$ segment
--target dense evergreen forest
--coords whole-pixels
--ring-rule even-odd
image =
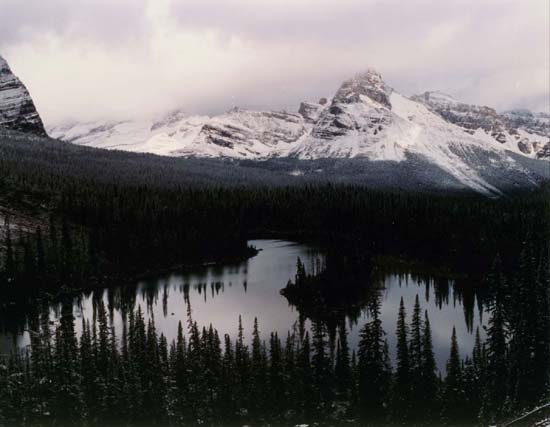
[[[52,187],[57,190],[47,195],[47,220],[29,231],[11,227],[9,216],[5,219],[1,268],[5,294],[34,292],[38,280],[42,289],[63,286],[79,286],[93,278],[100,280],[111,275],[119,279],[124,275],[156,268],[220,258],[227,255],[244,256],[252,252],[246,245],[247,237],[269,235],[282,236],[305,240],[316,239],[328,246],[346,247],[352,251],[408,257],[421,261],[440,263],[458,270],[487,271],[497,251],[507,265],[517,256],[519,243],[528,240],[539,248],[547,242],[548,228],[547,209],[542,196],[497,201],[419,195],[385,194],[354,186],[319,185],[315,186],[247,189],[233,188],[182,189],[175,191],[160,191],[154,188],[111,185],[105,186],[92,182],[77,182],[40,175],[42,183],[53,178]],[[16,184],[25,186],[33,183],[26,180]]]
[[[239,180],[209,172],[200,174],[201,167],[178,159],[163,159],[153,156],[93,150],[38,138],[34,140],[17,134],[0,143],[0,207],[5,206],[0,267],[3,285],[0,292],[7,297],[33,293],[38,289],[57,289],[61,286],[74,287],[126,277],[152,269],[216,259],[226,256],[244,257],[253,253],[246,245],[246,238],[267,235],[276,235],[302,239],[316,239],[326,245],[374,254],[389,254],[445,264],[452,268],[485,271],[490,267],[496,252],[500,253],[505,265],[518,256],[518,242],[529,240],[538,247],[548,242],[548,187],[535,194],[492,200],[473,195],[444,196],[431,194],[373,191],[358,185],[340,185],[328,183],[272,181],[269,185],[251,176],[247,186]],[[32,219],[22,227],[16,219],[21,212]]]
[[[419,307],[402,307],[397,324],[398,345],[396,366],[391,365],[376,298],[368,303],[370,321],[363,326],[360,346],[355,353],[347,344],[345,323],[314,319],[311,334],[299,325],[284,339],[274,334],[264,343],[255,327],[249,344],[242,330],[237,338],[219,336],[213,327],[200,331],[189,310],[187,325],[172,344],[156,332],[153,319],[147,324],[140,309],[128,308],[122,330],[116,330],[101,302],[97,302],[93,321],[82,325],[84,333],[78,337],[69,303],[59,325],[50,325],[47,315],[37,308],[31,321],[31,348],[0,363],[0,425],[223,425],[329,422],[369,425],[472,425],[494,422],[533,406],[549,395],[549,297],[550,188],[493,200],[470,194],[447,195],[391,192],[369,189],[357,184],[252,179],[244,185],[240,170],[229,165],[232,175],[200,173],[201,165],[215,165],[206,161],[197,163],[73,147],[61,143],[53,150],[37,141],[11,137],[9,143],[0,144],[0,208],[4,208],[0,266],[0,300],[3,305],[56,292],[118,283],[151,270],[232,257],[241,258],[255,253],[246,243],[250,237],[279,236],[318,243],[355,261],[345,276],[351,279],[357,268],[368,268],[370,257],[384,255],[480,276],[492,313],[485,343],[479,339],[472,354],[461,354],[453,333],[445,377],[439,377],[434,364],[429,321]],[[287,288],[298,300],[309,292],[311,283],[326,282],[338,290],[340,274],[322,269],[310,278],[299,267],[297,277]],[[413,322],[407,325],[404,311],[412,309]]]

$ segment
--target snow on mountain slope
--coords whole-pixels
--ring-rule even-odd
[[[449,95],[437,92],[426,92],[420,95],[411,96],[411,99],[422,103],[445,120],[462,128],[467,132],[481,139],[491,138],[497,141],[505,149],[534,158],[547,158],[546,153],[550,148],[550,115],[543,113],[534,113],[524,110],[509,111],[499,114],[492,108],[484,106],[471,105],[459,102]]]
[[[125,150],[136,152],[146,152],[163,155],[193,157],[220,157],[253,158],[266,157],[295,141],[306,132],[304,120],[301,115],[281,112],[248,111],[235,108],[225,114],[211,118],[204,116],[195,116],[187,117],[180,112],[172,113],[160,120],[129,121],[110,123],[97,122],[77,125],[70,124],[49,128],[52,137],[82,145],[88,145],[100,148]]]
[[[43,124],[28,91],[21,81],[13,74],[6,60],[0,56],[0,127],[16,130],[30,132],[45,136],[45,132]]]
[[[172,155],[176,151],[185,149],[191,142],[197,138],[203,124],[207,122],[208,117],[194,116],[188,117],[180,112],[173,112],[160,120],[145,120],[110,122],[94,122],[79,124],[67,124],[50,128],[49,133],[51,137],[82,145],[92,146],[97,148],[125,150],[126,151],[155,153],[161,155]]]
[[[544,158],[548,143],[547,127],[542,116],[517,111],[499,115],[492,108],[463,105],[446,94],[429,92],[409,98],[396,92],[384,82],[380,74],[374,70],[368,70],[342,83],[332,100],[322,99],[317,103],[303,101],[297,113],[234,109],[216,117],[188,116],[181,112],[174,112],[159,120],[130,121],[111,123],[70,124],[51,128],[50,133],[53,137],[83,145],[173,156],[194,157],[227,157],[241,159],[261,159],[286,158],[300,160],[333,159],[362,159],[400,164],[414,157],[435,166],[468,188],[484,193],[499,194],[498,179],[518,176],[520,181],[537,185],[538,177],[526,166],[529,162],[517,162],[510,152],[533,159]]]
[[[236,108],[224,114],[213,118],[204,124],[197,136],[185,149],[174,152],[175,155],[184,155],[191,156],[195,155],[224,156],[244,158],[251,158],[266,157],[278,151],[286,149],[288,145],[300,138],[306,132],[306,128],[303,117],[297,114],[282,112],[249,111]]]
[[[411,100],[397,93],[382,83],[378,73],[370,71],[343,84],[327,110],[323,112],[319,120],[314,126],[309,137],[302,140],[291,149],[289,154],[305,159],[313,159],[323,157],[366,157],[372,160],[391,161],[401,162],[406,160],[408,153],[422,156],[449,173],[468,187],[484,192],[499,192],[494,186],[486,182],[464,158],[472,148],[488,152],[509,168],[522,169],[508,158],[503,150],[492,139],[478,139],[463,131],[460,127],[450,124],[428,109],[425,105]],[[372,88],[374,80],[376,90],[366,91],[365,86]]]

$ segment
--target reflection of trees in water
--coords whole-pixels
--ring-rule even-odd
[[[478,279],[458,277],[454,279],[441,279],[434,282],[434,287],[436,304],[440,309],[444,305],[450,304],[449,297],[449,293],[452,291],[453,300],[452,301],[453,306],[460,304],[463,309],[465,322],[468,330],[471,334],[473,332],[474,318],[474,313],[476,309],[476,302],[480,321],[483,322],[483,313],[487,306],[488,293]]]
[[[434,303],[440,310],[446,306],[459,304],[463,307],[464,317],[468,332],[473,333],[474,325],[474,313],[477,307],[481,323],[483,319],[483,311],[487,304],[488,292],[479,279],[459,277],[452,278],[439,275],[435,277],[425,274],[420,274],[401,268],[400,272],[388,276],[389,270],[371,267],[369,263],[361,263],[342,256],[328,256],[309,261],[309,268],[298,258],[296,275],[280,293],[287,298],[290,304],[296,307],[300,315],[310,319],[323,321],[332,327],[347,319],[351,326],[357,323],[362,314],[372,317],[372,307],[381,306],[387,280],[395,279],[399,287],[419,286],[424,288],[424,298],[427,303],[433,298]]]
[[[322,322],[328,327],[329,335],[347,320],[351,326],[356,324],[363,313],[365,307],[374,299],[379,297],[380,284],[372,280],[370,263],[358,263],[356,259],[340,256],[328,256],[309,259],[309,268],[298,258],[294,280],[289,280],[285,288],[280,291],[291,305],[295,306],[302,317],[308,318],[314,323]]]
[[[198,294],[203,296],[204,301],[206,302],[208,298],[213,299],[221,293],[223,293],[225,289],[225,282],[216,281],[216,282],[194,284],[193,288]],[[187,285],[187,290],[186,295],[189,296],[189,285]],[[229,282],[229,287],[231,287],[233,283]],[[246,290],[246,284],[245,287]]]
[[[433,297],[435,305],[440,309],[451,304],[455,307],[458,303],[463,309],[465,322],[468,332],[473,333],[474,319],[475,310],[477,309],[481,324],[483,321],[483,314],[488,302],[489,293],[486,287],[479,278],[458,276],[453,278],[442,276],[433,277],[428,275],[421,275],[411,271],[406,273],[401,273],[396,276],[399,286],[409,286],[414,283],[420,287],[424,287],[424,298],[427,303]]]
[[[166,280],[161,283],[159,281],[143,282],[135,287],[121,287],[105,290],[110,314],[112,309],[120,311],[122,313],[126,313],[136,309],[140,301],[143,301],[148,312],[152,312],[155,306],[160,304],[165,317],[169,315],[168,304],[171,292],[176,292],[183,296],[184,301],[188,301],[190,297],[190,292],[195,292],[206,302],[224,293],[226,287],[232,287],[234,283],[230,282],[226,283],[222,281],[200,282],[191,284],[188,282],[180,282],[177,284],[173,284]],[[243,286],[246,293],[247,284],[244,280]]]
[[[176,292],[184,296],[184,301],[188,300],[191,292],[195,292],[206,301],[222,294],[225,290],[226,286],[233,287],[232,281],[227,284],[222,281],[202,282],[191,284],[187,282],[181,282],[177,284],[171,284],[168,280],[161,281],[153,281],[143,282],[134,287],[128,286],[116,287],[81,295],[74,301],[75,307],[79,307],[83,300],[90,300],[93,306],[97,306],[97,303],[101,300],[106,302],[107,310],[112,318],[114,312],[118,311],[123,314],[136,310],[141,301],[148,312],[152,312],[155,306],[161,305],[164,317],[169,316],[168,304],[171,292]],[[246,281],[242,284],[246,291]]]

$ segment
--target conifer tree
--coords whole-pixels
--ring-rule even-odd
[[[299,373],[297,367],[297,351],[299,352],[299,346],[297,345],[296,330],[294,329],[292,333],[288,331],[285,343],[283,361],[284,365],[283,369],[284,391],[285,389],[284,400],[284,406],[287,410],[295,412],[298,408],[298,404],[297,399],[298,399],[297,380]]]
[[[255,318],[253,327],[252,340],[251,365],[250,369],[251,373],[251,395],[255,396],[254,404],[251,408],[251,412],[256,415],[263,413],[266,408],[267,398],[266,394],[267,390],[267,365],[262,353],[262,345],[257,318]]]
[[[250,376],[250,357],[248,349],[244,342],[244,331],[241,317],[239,314],[238,327],[238,332],[237,341],[235,347],[235,365],[238,381],[238,385],[236,390],[239,402],[243,405],[242,410],[249,411],[250,402],[249,398]]]
[[[338,329],[338,336],[335,369],[335,377],[338,394],[342,397],[349,398],[352,386],[352,376],[350,362],[350,351],[347,337],[348,334],[345,322],[342,321]]]
[[[387,345],[385,341],[385,333],[382,328],[381,320],[379,319],[380,309],[378,302],[374,302],[370,311],[372,314],[372,320],[364,325],[360,333],[357,373],[358,379],[358,400],[359,414],[364,420],[368,420],[374,422],[382,422],[387,415],[387,410],[389,403],[391,380],[391,369],[388,362],[388,352]]]
[[[315,401],[314,397],[313,376],[311,361],[311,346],[309,334],[307,330],[304,335],[303,343],[299,352],[298,357],[299,386],[298,399],[300,403],[300,413],[302,416],[309,417],[315,414]]]
[[[327,403],[331,400],[333,391],[332,386],[332,365],[331,367],[326,337],[326,327],[319,319],[312,321],[312,332],[313,336],[312,349],[312,369],[313,379],[314,399],[315,405],[319,414],[325,414]]]
[[[277,333],[271,333],[270,339],[269,354],[270,363],[269,370],[269,407],[273,419],[280,419],[284,409],[284,377],[282,372],[284,367],[282,357],[281,343]]]
[[[411,417],[412,403],[412,394],[411,367],[408,340],[408,327],[406,321],[406,314],[403,299],[401,297],[396,333],[397,344],[396,359],[396,367],[392,406],[393,410],[393,415],[396,420],[407,421]]]
[[[481,403],[481,397],[479,389],[479,383],[473,361],[470,357],[466,357],[462,364],[463,382],[462,387],[464,391],[465,402],[463,419],[467,420],[468,424],[474,424],[480,411]]]
[[[438,393],[438,387],[437,368],[433,348],[431,328],[427,310],[426,309],[425,314],[424,326],[422,340],[421,369],[421,379],[419,392],[422,397],[419,407],[424,415],[424,420],[437,419],[439,412],[437,399]]]
[[[410,330],[410,340],[409,353],[411,373],[411,378],[416,384],[420,384],[422,357],[422,325],[421,312],[418,295],[416,295]]]
[[[74,319],[72,311],[72,305],[69,303],[64,303],[62,309],[62,314],[59,325],[56,329],[55,334],[54,372],[55,378],[55,384],[53,389],[56,394],[53,407],[52,407],[55,419],[61,424],[78,425],[82,419],[83,411],[83,400],[82,391],[80,387],[81,379],[78,367],[78,344],[76,334],[74,328]]]
[[[451,341],[450,354],[446,366],[446,375],[444,385],[442,400],[442,417],[447,425],[454,425],[461,426],[464,420],[466,407],[465,402],[463,375],[455,327],[453,327]]]
[[[185,406],[186,402],[185,398],[188,391],[187,382],[187,344],[184,335],[181,320],[178,324],[177,336],[175,345],[176,349],[175,354],[175,361],[174,368],[176,389],[178,390],[178,405],[181,409]]]
[[[421,311],[418,294],[416,294],[410,329],[409,355],[410,363],[411,387],[411,400],[412,420],[419,420],[425,415],[420,409],[425,398],[421,393],[422,377],[422,324]]]
[[[200,419],[203,411],[202,403],[205,397],[204,383],[203,378],[203,357],[201,349],[201,337],[197,323],[192,320],[189,309],[188,322],[190,324],[189,337],[189,341],[187,353],[187,359],[188,371],[195,372],[188,380],[188,392],[187,409],[192,420]]]
[[[493,267],[493,273],[491,279],[495,285],[496,291],[493,302],[490,307],[490,317],[487,332],[487,339],[486,343],[487,347],[487,363],[485,377],[485,384],[483,392],[481,415],[483,421],[494,422],[500,419],[503,415],[505,411],[505,404],[508,393],[508,385],[507,381],[508,365],[507,354],[508,350],[507,341],[507,336],[504,307],[504,286],[501,274],[502,269],[500,258],[497,258]]]
[[[237,381],[236,377],[235,358],[233,347],[230,336],[227,333],[224,337],[224,348],[220,383],[220,418],[224,421],[230,424],[235,420],[239,406],[238,396],[236,392]]]

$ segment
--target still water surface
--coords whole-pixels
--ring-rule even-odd
[[[307,265],[320,254],[315,248],[302,244],[279,240],[253,240],[248,243],[261,250],[258,255],[246,261],[234,264],[196,267],[184,273],[170,273],[129,286],[118,287],[82,294],[73,300],[73,310],[79,331],[82,318],[91,318],[93,299],[103,298],[118,334],[121,330],[120,305],[140,307],[147,316],[154,316],[157,329],[170,340],[175,338],[179,320],[185,324],[187,306],[184,298],[189,297],[193,319],[201,326],[213,325],[222,336],[226,333],[236,337],[239,315],[241,315],[246,334],[250,337],[254,318],[258,319],[263,338],[268,339],[270,332],[277,331],[280,337],[285,337],[299,319],[299,313],[279,292],[296,273],[296,261],[299,256]],[[462,355],[470,354],[473,347],[476,327],[480,327],[483,338],[483,326],[488,317],[483,308],[472,296],[468,299],[468,308],[463,305],[464,298],[458,293],[450,280],[414,279],[413,272],[404,275],[388,272],[381,277],[381,317],[392,355],[395,353],[395,330],[400,299],[403,298],[409,322],[416,296],[420,299],[422,311],[426,310],[430,318],[435,353],[438,367],[443,371],[448,357],[452,327],[456,327],[458,341]],[[4,352],[13,342],[21,348],[28,344],[28,337],[24,327],[13,330],[4,326],[0,333],[0,346]],[[369,319],[369,313],[365,309],[359,318],[348,322],[350,328],[349,343],[355,348],[358,342],[360,329]],[[52,321],[58,322],[61,311],[61,304],[53,304],[50,309]],[[442,298],[440,288],[445,287]],[[8,324],[0,319],[0,324]]]

